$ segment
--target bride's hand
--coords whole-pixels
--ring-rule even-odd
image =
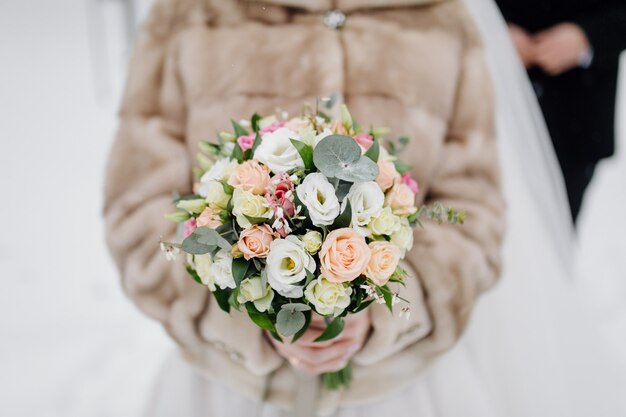
[[[314,313],[309,329],[294,344],[287,340],[281,343],[270,337],[272,343],[279,354],[285,358],[296,368],[305,372],[316,375],[321,373],[337,371],[344,367],[352,356],[361,349],[369,333],[371,326],[371,322],[367,311],[345,317],[345,327],[339,336],[331,340],[323,342],[313,342],[327,327],[322,317]]]

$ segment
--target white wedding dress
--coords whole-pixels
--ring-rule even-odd
[[[337,410],[337,417],[390,415],[396,417],[613,417],[626,415],[620,396],[624,383],[604,348],[605,344],[592,319],[586,312],[585,301],[577,292],[570,267],[574,256],[574,242],[562,179],[541,114],[525,73],[516,56],[500,14],[491,0],[466,0],[483,34],[498,101],[497,116],[504,191],[508,206],[508,233],[504,248],[504,274],[499,285],[480,299],[467,332],[455,347],[419,376],[407,390],[380,402],[361,407]],[[146,413],[149,417],[250,416],[278,417],[291,415],[273,406],[250,400],[217,382],[203,379],[179,358],[173,357],[165,364]]]

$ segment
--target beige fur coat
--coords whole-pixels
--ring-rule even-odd
[[[288,406],[294,398],[294,373],[245,314],[235,312],[230,316],[221,311],[205,289],[188,277],[180,263],[167,263],[158,246],[159,238],[173,234],[173,226],[162,217],[171,210],[171,191],[189,192],[198,141],[214,138],[217,131],[228,129],[229,119],[249,117],[253,112],[272,113],[277,106],[296,115],[303,103],[333,92],[340,93],[356,120],[369,125],[390,127],[393,136],[406,135],[413,139],[401,158],[415,167],[413,174],[421,186],[420,198],[427,204],[437,200],[470,214],[465,226],[429,226],[415,231],[415,246],[406,258],[413,275],[402,295],[412,301],[411,321],[395,318],[379,305],[371,309],[373,330],[364,348],[355,357],[354,381],[350,390],[321,393],[320,412],[327,412],[335,407],[372,401],[406,385],[428,364],[452,346],[465,328],[476,297],[495,283],[499,274],[499,251],[503,230],[504,211],[499,188],[491,88],[478,35],[460,0],[158,0],[139,36],[121,109],[121,123],[108,165],[105,210],[108,244],[121,273],[124,289],[143,311],[161,322],[196,368],[248,394]],[[343,30],[334,30],[323,25],[322,13],[335,7],[348,16]]]

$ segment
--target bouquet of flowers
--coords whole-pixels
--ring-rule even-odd
[[[187,270],[190,276],[212,292],[218,305],[227,313],[233,308],[247,313],[252,321],[277,339],[289,338],[294,342],[307,330],[313,313],[325,317],[327,328],[316,341],[331,340],[342,332],[345,315],[358,313],[374,302],[385,304],[391,312],[396,304],[406,301],[387,284],[402,283],[408,273],[399,264],[413,244],[413,229],[423,215],[440,222],[462,223],[466,215],[435,203],[432,208],[414,206],[418,185],[409,174],[411,168],[395,156],[409,140],[384,141],[387,129],[364,129],[353,120],[347,108],[341,106],[341,119],[333,120],[317,109],[305,108],[301,116],[294,118],[253,115],[249,121],[233,122],[233,133],[220,132],[218,143],[201,143],[194,194],[185,196],[174,195],[175,212],[165,217],[180,224],[182,243],[161,242],[161,247],[170,259],[181,251],[187,254]],[[350,383],[350,368],[323,375],[326,386],[333,389]],[[408,318],[411,310],[404,304],[399,314]]]

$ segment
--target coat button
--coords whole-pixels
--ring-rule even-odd
[[[342,11],[338,10],[332,10],[325,13],[323,17],[323,22],[325,26],[331,29],[336,30],[341,29],[345,25],[346,21],[346,16]]]

